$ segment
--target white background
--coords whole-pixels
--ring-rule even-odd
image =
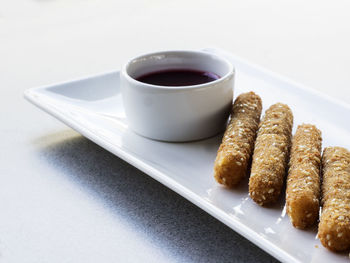
[[[149,51],[165,49],[197,48],[211,46],[220,47],[290,78],[350,103],[350,75],[348,71],[350,67],[350,23],[349,19],[350,2],[346,0],[332,1],[305,1],[301,0],[265,1],[252,0],[230,1],[194,1],[182,0],[172,1],[150,0],[146,1],[78,0],[74,1],[68,0],[3,0],[0,11],[0,59],[1,84],[5,86],[9,85],[26,87],[58,81],[112,69],[118,69],[121,63],[131,56]]]
[[[270,257],[235,233],[169,190],[77,134],[59,122],[35,108],[22,98],[24,89],[117,69],[128,58],[144,52],[169,49],[193,49],[205,47],[220,47],[246,59],[350,104],[350,18],[350,1],[271,1],[246,0],[238,1],[171,1],[151,0],[147,1],[77,0],[2,0],[0,7],[0,127],[1,142],[0,155],[0,258],[5,262],[156,262],[206,261],[211,262],[240,261],[273,261]]]

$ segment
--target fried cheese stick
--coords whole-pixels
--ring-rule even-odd
[[[264,117],[260,123],[254,150],[252,161],[251,173],[249,183],[249,193],[251,198],[257,203],[262,206],[274,203],[277,201],[282,189],[287,166],[291,141],[291,134],[293,122],[293,115],[290,109],[287,105],[280,103],[276,103],[266,110]]]
[[[254,144],[262,110],[262,105],[261,98],[253,92],[248,92],[238,96],[234,102],[231,114],[231,119],[227,127],[217,154],[214,166],[214,176],[217,182],[231,188],[238,184],[242,178],[246,176],[251,159],[251,156],[254,148]]]
[[[319,225],[318,236],[322,244],[327,248],[333,251],[343,251],[350,248],[350,153],[347,149],[340,147],[328,147],[324,149],[322,158],[323,172],[322,197],[322,204],[323,206]]]
[[[304,229],[312,225],[317,221],[319,213],[320,181],[320,170],[321,158],[322,142],[321,131],[317,129],[314,125],[306,124],[298,126],[297,130],[293,138],[289,165],[289,169],[287,181],[286,200],[287,213],[294,227],[301,229]]]

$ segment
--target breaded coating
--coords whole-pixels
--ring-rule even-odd
[[[328,147],[324,149],[322,158],[323,172],[322,197],[322,204],[323,206],[319,225],[318,236],[323,246],[333,251],[343,251],[350,248],[350,153],[347,149],[340,147]]]
[[[249,183],[249,193],[251,198],[257,203],[262,206],[271,204],[277,201],[282,189],[287,166],[291,141],[291,135],[293,123],[293,116],[292,112],[288,106],[281,103],[276,103],[266,110],[264,117],[260,123],[254,150],[252,161],[251,173]]]
[[[293,138],[289,164],[289,170],[287,182],[286,197],[286,201],[287,213],[294,227],[304,229],[316,223],[319,215],[320,180],[320,172],[321,158],[322,142],[321,131],[317,129],[314,125],[306,124],[298,126],[297,130]]]
[[[217,154],[214,166],[214,176],[218,183],[222,184],[228,187],[233,187],[239,183],[244,176],[246,176],[251,159],[251,156],[254,148],[254,144],[262,110],[262,105],[261,98],[253,92],[248,92],[238,96],[234,102],[231,114],[231,119],[227,127]]]

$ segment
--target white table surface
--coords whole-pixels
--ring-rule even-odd
[[[271,1],[246,0],[238,1],[169,1],[151,0],[147,1],[77,0],[2,0],[0,11],[0,133],[1,137],[0,160],[0,262],[239,262],[243,261],[274,262],[273,258],[201,210],[141,172],[84,138],[61,123],[31,105],[22,98],[24,89],[117,69],[127,58],[144,52],[168,49],[192,49],[204,47],[220,47],[276,72],[328,94],[350,104],[350,32],[350,1],[303,1],[299,0]]]

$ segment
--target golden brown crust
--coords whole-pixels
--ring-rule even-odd
[[[233,187],[238,184],[247,173],[248,167],[250,162],[260,118],[262,107],[261,98],[253,92],[250,92],[241,94],[237,97],[233,105],[230,122],[226,130],[219,148],[218,151],[214,166],[214,177],[219,183],[229,187]]]
[[[319,225],[318,236],[322,244],[327,248],[334,251],[343,251],[350,248],[350,153],[347,149],[340,147],[328,147],[324,149],[322,160],[323,170],[322,201],[323,207]]]
[[[314,125],[304,124],[298,126],[297,130],[293,138],[289,166],[289,170],[287,182],[286,199],[287,212],[294,227],[304,229],[316,223],[319,213],[320,181],[320,169],[322,142],[321,131],[317,129]]]
[[[259,126],[258,132],[253,155],[251,173],[249,183],[249,193],[251,198],[260,205],[267,205],[276,202],[281,192],[283,185],[288,160],[289,150],[291,142],[291,134],[293,122],[293,115],[290,109],[287,105],[280,103],[276,103],[266,110],[265,115]]]

